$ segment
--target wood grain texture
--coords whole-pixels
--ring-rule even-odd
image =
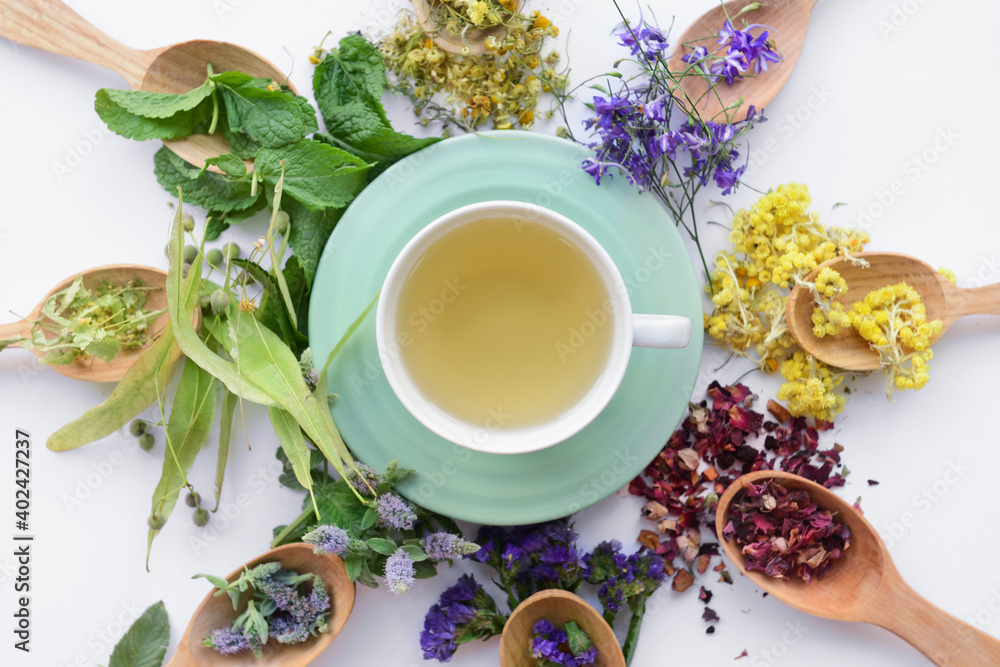
[[[837,299],[846,310],[873,290],[905,281],[919,293],[925,306],[928,321],[940,319],[943,325],[941,334],[931,339],[932,344],[960,317],[973,314],[1000,314],[1000,284],[968,289],[959,288],[951,283],[933,267],[923,261],[903,254],[878,252],[863,252],[852,255],[870,262],[868,268],[854,265],[844,257],[838,257],[823,263],[805,278],[812,282],[821,270],[828,267],[838,271],[847,283],[848,290]],[[786,305],[786,313],[789,331],[803,349],[818,359],[839,368],[857,371],[877,370],[880,366],[878,353],[852,328],[844,328],[837,335],[818,338],[813,334],[811,317],[814,304],[810,291],[796,286],[791,292]]]
[[[40,318],[45,302],[54,294],[70,286],[79,275],[84,275],[83,285],[92,291],[103,281],[122,284],[137,278],[145,285],[158,288],[148,292],[144,311],[166,310],[167,300],[165,288],[166,274],[163,270],[134,264],[120,264],[99,267],[75,274],[63,280],[45,295],[27,317],[19,322],[0,326],[0,339],[16,335],[28,338],[33,323]],[[119,351],[110,363],[93,358],[84,360],[79,358],[72,364],[48,366],[72,379],[96,382],[117,382],[149,346],[156,340],[169,320],[169,314],[165,312],[148,328],[147,341],[141,348]],[[32,350],[40,358],[45,352]]]
[[[737,122],[745,119],[750,104],[759,112],[773,100],[790,77],[802,50],[812,10],[818,0],[774,0],[763,3],[762,7],[743,15],[733,23],[736,28],[742,28],[744,19],[748,24],[763,24],[773,29],[768,36],[775,41],[782,56],[781,62],[769,64],[768,72],[738,80],[731,85],[721,81],[711,93],[709,82],[704,78],[692,73],[679,80],[687,99],[678,94],[674,97],[682,107],[693,104],[703,118],[717,122]],[[717,33],[728,16],[733,17],[749,4],[751,0],[732,0],[722,5],[718,4],[695,21],[676,42],[677,46],[669,62],[671,72],[682,72],[690,65],[680,60],[698,46],[704,46],[711,53],[717,46]]]
[[[544,618],[559,627],[570,621],[575,621],[587,634],[599,652],[595,667],[625,667],[622,650],[612,630],[598,612],[584,600],[572,593],[560,590],[539,591],[517,606],[505,626],[501,637],[500,650],[500,667],[534,667],[535,661],[530,654],[534,623]]]
[[[793,474],[775,471],[760,471],[739,477],[720,498],[716,516],[716,529],[726,555],[755,585],[793,607],[816,616],[838,620],[866,622],[889,630],[911,644],[935,664],[944,667],[969,667],[1000,664],[1000,640],[978,630],[941,610],[916,593],[903,581],[878,533],[860,513],[838,495],[815,483]],[[800,579],[790,580],[775,579],[759,571],[745,571],[743,554],[735,544],[721,539],[730,506],[737,493],[751,483],[757,484],[766,479],[772,479],[789,488],[806,490],[819,507],[837,512],[837,520],[847,524],[851,531],[852,540],[842,559],[836,561],[824,579],[807,583]]]
[[[292,86],[283,72],[261,56],[240,46],[224,42],[196,40],[144,51],[128,47],[100,31],[59,0],[4,0],[0,18],[0,36],[15,42],[100,65],[119,73],[132,89],[175,94],[184,93],[204,83],[209,63],[216,72],[236,70],[256,77],[267,78]],[[171,150],[191,164],[203,167],[205,159],[232,152],[221,134],[197,135],[164,142]],[[223,173],[214,164],[208,170]]]
[[[309,664],[323,652],[344,627],[352,611],[355,598],[355,585],[348,578],[343,560],[334,555],[314,555],[311,545],[296,543],[282,546],[267,552],[233,571],[226,579],[233,582],[244,570],[266,562],[279,561],[284,569],[317,574],[325,581],[332,608],[329,631],[299,644],[283,645],[272,640],[264,647],[263,656],[259,661],[251,652],[223,657],[215,651],[202,645],[201,641],[215,629],[228,626],[239,613],[233,609],[230,597],[224,594],[216,597],[214,589],[207,595],[195,612],[175,653],[166,667],[209,667],[223,664],[229,667],[300,667]]]

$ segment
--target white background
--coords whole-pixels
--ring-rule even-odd
[[[1000,228],[996,223],[998,145],[992,70],[996,51],[988,39],[1000,18],[997,3],[820,1],[797,69],[752,136],[756,157],[746,181],[762,191],[793,179],[809,184],[816,209],[827,224],[854,225],[868,212],[874,249],[904,252],[956,270],[960,285],[1000,281]],[[182,502],[155,543],[148,574],[144,562],[150,495],[162,469],[162,433],[154,456],[137,449],[132,438],[112,436],[73,452],[53,454],[43,446],[50,433],[105,398],[113,387],[76,382],[36,365],[30,353],[11,349],[0,356],[0,518],[0,664],[57,666],[106,664],[113,638],[148,604],[163,599],[172,619],[171,654],[207,585],[190,577],[197,572],[223,574],[268,548],[272,527],[297,515],[301,496],[277,485],[271,464],[276,443],[261,409],[246,412],[251,452],[240,434],[234,442],[221,510],[206,530],[194,527]],[[930,601],[1000,637],[1000,576],[995,557],[1000,545],[993,491],[999,462],[996,404],[1000,319],[984,317],[963,319],[936,347],[929,386],[886,403],[879,377],[857,380],[846,411],[824,443],[841,442],[851,475],[842,493],[852,501],[860,496],[867,516],[884,536],[904,577]],[[54,283],[87,267],[123,261],[166,267],[163,251],[173,198],[159,188],[151,172],[155,142],[139,144],[106,133],[92,106],[96,89],[126,86],[110,71],[0,40],[0,147],[0,321],[24,315]],[[696,588],[681,596],[664,589],[654,597],[634,664],[925,665],[915,650],[881,629],[817,619],[794,611],[737,577],[732,587],[703,576],[721,620],[714,635],[706,635]],[[152,48],[197,37],[242,43],[288,70],[299,91],[310,91],[308,56],[329,28],[333,43],[349,31],[385,28],[401,4],[254,0],[102,1],[69,3],[88,19],[131,47]],[[467,564],[422,583],[404,598],[362,588],[346,630],[315,664],[421,665],[418,641],[424,612]],[[32,652],[29,657],[12,649],[13,429],[31,431],[33,442]],[[568,54],[575,81],[607,70],[622,53],[610,33],[618,17],[609,0],[528,1],[562,27],[560,51]],[[638,499],[612,497],[577,515],[583,548],[614,537],[629,545],[642,527]],[[705,1],[656,2],[654,9],[664,26],[676,15],[675,35],[712,3]],[[708,347],[696,398],[713,377],[731,382],[749,367],[735,361],[716,372],[726,355]],[[461,647],[452,664],[466,666],[497,664],[497,641]],[[211,494],[215,452],[209,443],[189,477],[206,496]],[[397,128],[409,130],[413,119],[403,102],[388,105]],[[747,381],[766,400],[778,382],[754,373]],[[236,232],[245,248],[265,227],[257,218]],[[726,200],[736,207],[751,205],[757,195],[745,187]],[[706,227],[710,251],[724,246],[724,228]],[[724,209],[705,203],[701,218],[727,222]],[[747,662],[732,662],[746,648]],[[575,123],[586,116],[578,104]]]

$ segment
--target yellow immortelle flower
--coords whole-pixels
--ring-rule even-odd
[[[953,284],[957,284],[957,277],[953,270],[949,269],[945,267],[940,267],[938,270],[940,274]]]
[[[782,401],[792,416],[808,416],[832,422],[836,414],[842,411],[846,403],[846,396],[834,393],[834,388],[843,382],[844,377],[843,373],[836,373],[827,365],[817,360],[809,354],[799,351],[781,365],[781,374],[788,381],[780,387],[777,393],[778,400]]]
[[[834,300],[847,290],[847,284],[841,275],[835,270],[825,266],[817,276],[814,284],[799,280],[796,284],[811,290],[814,296],[816,304],[811,317],[814,335],[819,338],[829,335],[836,335],[842,327],[847,327],[851,325],[850,319],[840,302]]]

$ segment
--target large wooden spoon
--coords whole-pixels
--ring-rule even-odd
[[[103,281],[122,285],[137,278],[144,285],[155,288],[148,292],[144,311],[166,310],[167,298],[165,288],[167,274],[160,269],[134,264],[120,264],[99,267],[75,274],[58,283],[25,318],[18,322],[0,325],[0,340],[17,337],[30,338],[33,323],[39,320],[46,301],[54,294],[69,287],[78,276],[83,275],[83,286],[93,290]],[[147,347],[158,337],[159,333],[169,321],[169,314],[165,312],[148,328],[148,342],[141,348],[119,351],[109,363],[92,358],[84,359],[79,358],[70,364],[49,366],[64,375],[75,379],[96,382],[118,382]],[[42,356],[44,352],[33,350],[37,356]]]
[[[611,628],[599,613],[584,600],[572,593],[560,590],[544,590],[533,595],[516,607],[504,627],[500,644],[500,667],[532,667],[537,663],[530,653],[534,624],[544,618],[558,627],[574,620],[587,634],[598,651],[596,667],[626,667],[621,648]]]
[[[216,72],[237,70],[256,77],[273,79],[287,84],[285,74],[261,56],[245,48],[225,42],[195,40],[149,50],[137,50],[124,45],[100,31],[59,0],[4,0],[3,10],[0,14],[0,36],[21,44],[72,57],[103,66],[120,74],[132,89],[175,94],[184,93],[203,84],[207,75],[207,65],[211,64]],[[170,149],[189,163],[201,167],[205,159],[232,152],[222,135],[206,135],[202,134],[164,142]],[[216,166],[209,169],[221,173]]]
[[[838,495],[815,483],[790,473],[775,471],[760,471],[739,477],[720,498],[716,516],[716,529],[728,558],[758,587],[793,607],[809,614],[830,619],[871,623],[889,630],[915,647],[936,665],[952,667],[977,667],[983,665],[1000,665],[1000,641],[946,613],[922,597],[907,585],[895,567],[887,548],[876,531],[860,513]],[[825,578],[807,583],[800,579],[786,580],[773,578],[760,571],[747,571],[744,566],[744,557],[735,543],[721,539],[731,505],[737,493],[752,483],[758,484],[769,478],[788,488],[805,490],[820,508],[836,511],[836,520],[847,524],[851,532],[851,542],[842,559],[836,560]]]
[[[802,49],[812,10],[818,0],[770,0],[757,9],[744,14],[734,21],[734,26],[739,29],[744,19],[751,24],[763,24],[773,29],[768,36],[776,42],[782,61],[770,64],[767,71],[755,76],[748,76],[729,85],[722,81],[712,90],[707,80],[681,58],[691,52],[694,47],[703,46],[711,53],[717,46],[717,34],[727,17],[735,17],[751,0],[732,0],[722,5],[718,4],[699,18],[681,35],[674,53],[669,62],[670,72],[689,72],[679,80],[686,99],[679,94],[674,97],[684,106],[693,104],[703,118],[717,122],[737,122],[745,119],[750,105],[754,106],[758,112],[771,102],[788,80],[796,64]]]
[[[837,257],[822,264],[807,276],[806,281],[812,281],[821,269],[827,267],[836,269],[846,281],[848,290],[837,299],[847,310],[855,302],[864,298],[872,290],[905,281],[920,294],[925,307],[928,321],[939,319],[943,323],[942,334],[960,317],[973,314],[1000,314],[1000,283],[976,288],[960,288],[954,285],[930,265],[918,259],[897,253],[863,252],[852,255],[870,262],[868,268],[853,264],[845,257]],[[852,328],[842,329],[837,335],[818,338],[812,333],[813,298],[807,289],[794,287],[788,299],[786,311],[789,331],[803,349],[825,363],[844,369],[858,371],[877,370],[880,366],[879,354]]]
[[[355,584],[349,580],[343,560],[334,555],[315,555],[310,544],[294,543],[273,549],[237,569],[227,577],[227,581],[234,581],[244,570],[266,562],[279,561],[284,569],[318,574],[326,584],[332,607],[328,631],[299,644],[283,645],[272,641],[265,645],[263,658],[258,661],[251,652],[222,657],[215,651],[202,645],[202,640],[216,629],[229,626],[236,615],[229,595],[216,595],[214,590],[206,596],[194,614],[176,651],[166,667],[208,667],[222,665],[233,667],[258,667],[265,665],[276,667],[301,667],[310,663],[324,651],[343,628],[353,608],[355,597]]]
[[[485,45],[486,39],[491,36],[502,40],[506,33],[507,27],[500,25],[487,28],[467,31],[465,35],[452,35],[434,21],[432,14],[437,1],[433,0],[412,0],[418,25],[429,35],[437,46],[444,51],[457,54],[482,55],[490,52]],[[515,5],[519,10],[523,0],[516,0]]]

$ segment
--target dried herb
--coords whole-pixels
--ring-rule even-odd
[[[773,480],[765,480],[758,484],[749,484],[735,496],[728,512],[728,521],[722,533],[722,538],[736,543],[744,557],[744,567],[749,571],[762,571],[769,576],[780,579],[800,578],[807,582],[823,578],[850,545],[850,529],[846,524],[836,521],[836,512],[821,509],[813,502],[806,490],[787,488]]]
[[[535,660],[535,667],[584,667],[595,664],[598,657],[598,651],[584,630],[574,621],[569,621],[561,628],[556,627],[545,618],[534,623],[529,655]]]

